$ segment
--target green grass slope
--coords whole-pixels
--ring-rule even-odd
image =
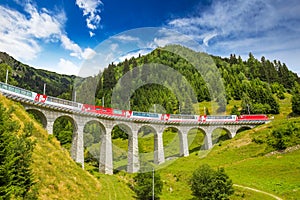
[[[235,138],[217,143],[210,151],[204,151],[197,147],[203,143],[203,134],[192,130],[189,134],[190,150],[191,154],[187,157],[178,158],[177,160],[167,160],[165,164],[159,166],[159,170],[164,185],[161,199],[192,199],[189,181],[193,171],[200,165],[206,163],[210,165],[214,168],[223,167],[235,184],[253,188],[281,197],[283,199],[297,199],[300,195],[300,147],[295,147],[286,152],[276,152],[271,154],[265,153],[269,151],[267,144],[256,144],[251,139],[259,137],[263,138],[267,134],[275,127],[279,127],[292,120],[295,124],[300,124],[300,118],[286,119],[286,116],[291,112],[290,103],[290,95],[284,100],[280,100],[282,114],[276,115],[274,120],[268,124],[262,125],[250,130],[239,133]],[[132,182],[133,175],[120,172],[112,176],[100,174],[97,170],[87,165],[85,171],[71,159],[68,152],[64,150],[53,136],[49,136],[43,128],[38,124],[34,122],[35,131],[32,138],[37,141],[34,151],[32,167],[36,178],[36,187],[39,193],[39,199],[134,199],[134,194],[128,185]],[[235,186],[235,193],[230,199],[274,199],[274,198],[262,193]],[[15,117],[21,124],[26,121],[32,120],[24,110],[19,105],[0,96],[0,102],[7,107],[16,107],[15,112]],[[145,137],[141,136],[139,141],[140,151],[145,153],[153,151],[153,134]],[[175,146],[179,147],[179,141],[173,133],[166,133],[164,136],[164,146]],[[126,152],[127,148],[127,140],[115,140],[112,142]],[[179,149],[166,149],[166,157],[175,155]],[[113,163],[120,166],[127,164],[122,162]],[[153,159],[153,155],[149,154],[148,160]],[[230,102],[229,107],[238,102]],[[194,138],[192,144],[190,138]]]
[[[293,122],[300,125],[300,118],[286,118],[291,112],[291,95],[286,94],[285,100],[278,100],[281,108],[279,115],[274,116],[274,120],[271,123],[259,126],[253,129],[239,133],[235,138],[218,143],[210,151],[199,151],[191,153],[189,157],[179,158],[175,162],[171,163],[166,167],[161,166],[161,174],[164,181],[164,189],[162,199],[192,199],[190,188],[188,183],[193,171],[201,164],[208,164],[214,168],[224,167],[226,172],[233,181],[236,184],[256,189],[279,196],[283,199],[299,199],[300,195],[300,146],[296,146],[292,148],[288,148],[287,151],[281,152],[266,153],[271,150],[264,144],[257,144],[252,141],[253,138],[265,138],[274,128],[278,128],[286,125],[286,123]],[[235,193],[230,199],[275,199],[267,195],[238,187],[235,187]],[[237,105],[241,102],[235,101],[231,101],[227,107],[228,114],[235,103]],[[207,102],[204,106],[211,108]],[[204,107],[200,103],[199,108]]]
[[[38,197],[43,200],[50,199],[81,199],[131,199],[134,193],[128,188],[124,182],[117,177],[105,175],[102,175],[97,178],[84,170],[72,160],[68,152],[61,147],[59,143],[54,137],[50,135],[26,113],[22,106],[7,99],[0,94],[0,103],[9,108],[14,107],[15,109],[13,116],[15,120],[19,121],[21,127],[24,126],[24,122],[33,121],[35,129],[31,138],[36,141],[32,159],[33,159],[32,167],[36,182],[35,189],[38,193]]]
[[[299,161],[300,157],[300,149],[295,148],[293,151],[286,153],[282,153],[270,155],[264,155],[263,152],[265,151],[266,145],[261,145],[251,142],[253,136],[260,134],[260,129],[264,129],[273,124],[267,124],[248,131],[242,132],[233,139],[224,141],[219,145],[215,145],[213,149],[207,152],[203,151],[193,153],[188,157],[178,159],[167,167],[161,170],[162,176],[165,181],[164,194],[161,199],[188,199],[188,197],[192,198],[188,183],[194,169],[200,165],[205,163],[215,168],[224,167],[226,172],[233,181],[233,183],[257,189],[277,195],[285,199],[297,199],[300,195],[300,165]],[[236,194],[231,199],[238,199],[239,195],[245,196],[245,199],[257,199],[259,194],[249,194],[242,192],[237,188]],[[296,119],[298,123],[300,123],[300,119]]]
[[[300,150],[299,146],[288,148],[288,152],[278,152],[268,153],[271,149],[265,144],[258,144],[253,142],[253,138],[265,138],[272,130],[283,126],[292,121],[296,124],[300,124],[300,118],[286,118],[291,112],[291,95],[285,94],[286,98],[278,101],[281,107],[281,113],[275,116],[271,123],[259,126],[253,129],[238,133],[236,137],[227,141],[222,140],[218,143],[210,151],[204,151],[199,148],[203,143],[204,135],[194,130],[188,134],[190,156],[167,161],[158,167],[164,184],[163,192],[161,199],[171,200],[172,199],[192,199],[189,181],[193,171],[201,164],[208,164],[214,168],[224,167],[226,172],[235,184],[259,190],[263,192],[269,193],[284,199],[298,199],[300,196]],[[171,132],[164,132],[165,158],[175,156],[179,151],[179,142],[178,137]],[[235,194],[231,196],[231,199],[275,199],[267,194],[235,186]],[[149,153],[143,158],[151,162],[153,158],[153,153],[154,138],[153,133],[145,136],[139,135],[139,149],[140,153]],[[113,143],[127,153],[128,140],[116,139]],[[121,166],[126,167],[127,162],[126,157],[118,161],[114,162],[115,167]],[[241,101],[230,101],[226,112],[229,113],[233,105],[239,105]],[[216,106],[208,102],[196,105],[200,108],[207,107],[212,110],[212,106]],[[131,180],[134,175],[125,175],[127,181]]]

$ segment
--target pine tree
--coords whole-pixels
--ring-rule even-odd
[[[296,82],[293,90],[292,105],[292,109],[293,113],[294,113],[299,115],[300,113],[300,85],[297,83]]]
[[[125,59],[123,66],[123,70],[122,74],[124,75],[129,71],[130,71],[129,63],[127,59]]]
[[[17,121],[14,121],[11,117],[11,112],[14,110],[7,111],[0,103],[0,199],[22,198],[23,199],[37,199],[34,193],[30,192],[34,183],[33,175],[31,169],[30,170],[31,156],[34,145],[30,138],[33,128],[32,124],[25,124],[22,135],[16,136],[20,126]]]

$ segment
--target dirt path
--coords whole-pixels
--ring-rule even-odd
[[[240,185],[234,184],[233,185],[233,186],[238,187],[239,187],[250,190],[261,193],[265,194],[274,198],[278,200],[284,200],[282,199],[281,198],[270,193],[259,190],[252,188]]]

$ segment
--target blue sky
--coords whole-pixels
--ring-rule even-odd
[[[156,47],[173,42],[180,42],[184,35],[197,43],[207,53],[224,57],[234,54],[247,58],[250,51],[258,58],[264,56],[268,59],[272,60],[276,59],[287,64],[290,69],[300,74],[300,5],[297,0],[214,0],[131,0],[127,1],[113,0],[0,0],[0,50],[8,53],[15,58],[36,68],[41,68],[61,73],[79,75],[83,65],[102,53],[102,63],[93,64],[103,67],[109,62],[123,59],[129,56],[148,52]],[[159,38],[151,36],[151,30],[146,27],[154,27],[158,29],[179,32],[168,37],[168,43]],[[143,36],[144,44],[136,46],[129,44],[133,42],[141,44],[139,33]],[[118,53],[113,56],[108,51],[116,51],[119,49]],[[149,35],[146,40],[144,35]]]

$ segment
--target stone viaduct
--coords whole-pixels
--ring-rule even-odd
[[[41,103],[11,95],[5,95],[5,96],[21,103],[27,111],[33,112],[40,118],[43,125],[49,134],[53,134],[53,127],[55,120],[61,117],[67,117],[73,124],[73,138],[71,151],[71,155],[73,159],[84,167],[84,143],[83,138],[84,128],[87,123],[92,122],[98,123],[101,128],[102,137],[101,142],[99,171],[106,174],[113,174],[113,158],[111,132],[114,127],[118,126],[128,134],[128,159],[127,172],[132,173],[136,172],[140,169],[138,142],[138,133],[141,128],[144,127],[150,128],[154,134],[154,164],[160,164],[165,162],[164,148],[163,143],[163,133],[166,128],[173,128],[177,129],[180,143],[180,156],[189,156],[188,138],[187,136],[189,131],[193,129],[201,129],[205,134],[204,145],[206,150],[212,148],[212,132],[216,129],[220,128],[226,130],[230,138],[234,137],[239,129],[246,127],[248,128],[252,128],[265,122],[247,123],[236,122],[216,123],[176,123],[148,120],[140,120],[121,117],[115,117],[93,113],[72,110],[67,108]]]

